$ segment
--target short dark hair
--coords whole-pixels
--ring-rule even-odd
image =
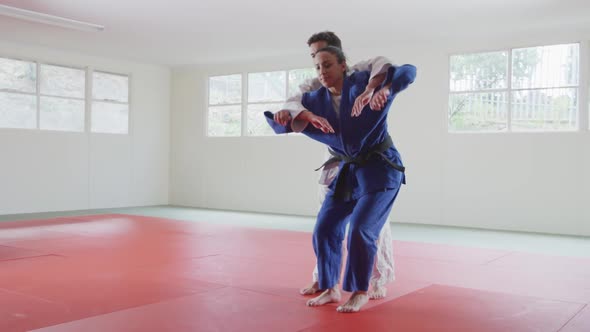
[[[342,49],[342,44],[340,38],[334,33],[330,31],[324,31],[322,32],[316,33],[311,36],[308,40],[307,43],[309,47],[313,43],[322,41],[326,42],[328,46],[332,46],[337,48]]]
[[[333,55],[337,58],[339,64],[340,64],[346,61],[346,57],[344,53],[340,48],[333,46],[327,46],[325,47],[320,49],[315,53],[317,54],[321,52],[327,52]]]

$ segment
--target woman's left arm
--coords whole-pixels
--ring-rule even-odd
[[[385,81],[387,72],[390,68],[394,66],[388,58],[381,56],[379,56],[368,60],[360,62],[351,67],[351,70],[356,71],[370,71],[370,78],[369,83],[363,93],[360,94],[355,100],[351,114],[354,117],[359,116],[363,109],[370,101],[376,88],[380,86]]]
[[[352,117],[357,117],[361,115],[362,110],[371,100],[374,94],[375,89],[383,84],[387,76],[386,72],[377,75],[371,78],[364,92],[359,95],[355,100],[351,114]]]
[[[394,96],[408,87],[412,83],[414,82],[416,75],[416,67],[412,65],[407,64],[396,68],[397,67],[393,67],[388,70],[386,78],[382,88],[374,94],[370,102],[371,109],[375,111],[381,111],[385,106],[390,95]]]

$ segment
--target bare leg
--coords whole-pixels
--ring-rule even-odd
[[[337,308],[337,311],[343,313],[351,313],[358,312],[361,308],[363,306],[369,301],[369,297],[366,291],[357,291],[352,293],[348,301],[342,305]]]
[[[320,306],[326,304],[335,302],[339,302],[341,299],[341,294],[340,290],[336,287],[329,289],[325,290],[323,293],[307,302],[307,306],[311,306],[313,307]]]

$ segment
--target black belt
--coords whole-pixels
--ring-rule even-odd
[[[319,167],[316,171],[321,169],[332,162],[341,161],[345,161],[338,177],[334,192],[334,196],[338,199],[345,200],[350,200],[352,196],[352,192],[351,188],[347,187],[344,182],[350,169],[350,164],[356,164],[360,166],[364,166],[372,156],[377,155],[381,156],[391,167],[403,173],[405,172],[405,167],[391,162],[384,153],[386,151],[393,146],[393,142],[389,134],[384,141],[372,147],[366,152],[355,157],[351,157],[339,154],[329,148],[329,153],[333,156]]]

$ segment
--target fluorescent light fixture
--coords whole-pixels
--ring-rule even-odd
[[[52,15],[42,13],[9,6],[3,5],[0,4],[0,15],[7,16],[19,19],[35,22],[66,28],[92,32],[99,32],[104,30],[104,26],[70,19]]]

